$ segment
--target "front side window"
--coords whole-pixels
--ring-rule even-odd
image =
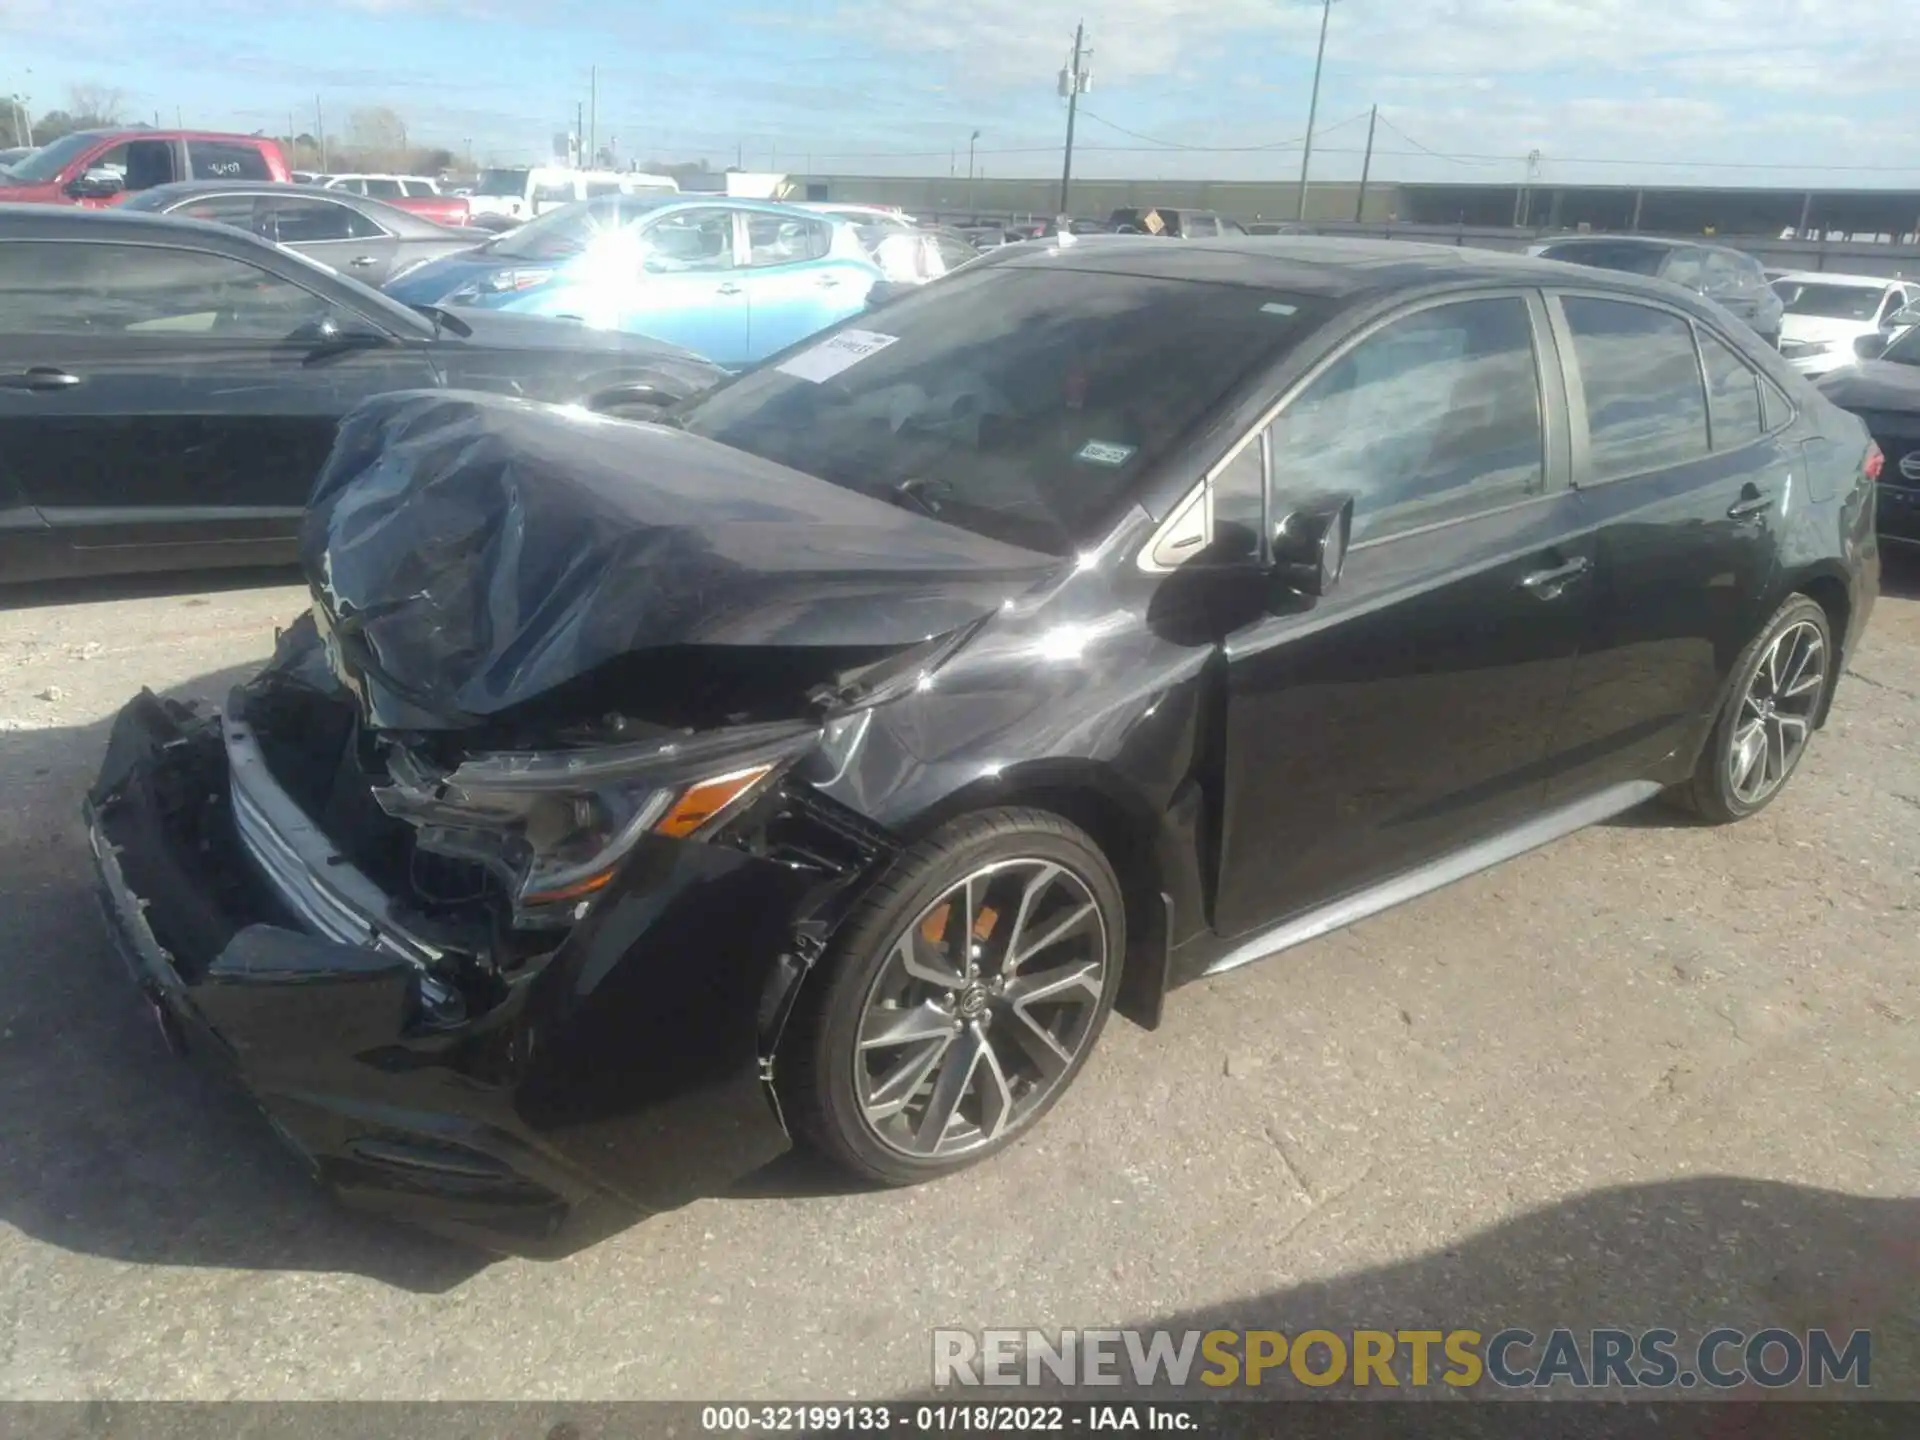
[[[602,244],[630,244],[640,225],[660,206],[676,198],[621,195],[573,204],[547,213],[482,246],[481,253],[508,259],[551,262],[573,259]]]
[[[1660,278],[1691,290],[1701,291],[1710,283],[1705,253],[1689,247],[1675,250],[1660,273]]]
[[[195,177],[228,180],[271,181],[273,177],[263,155],[257,148],[230,142],[202,141],[188,141],[189,162]]]
[[[401,185],[406,196],[414,198],[435,197],[438,193],[433,184],[425,180],[402,180]]]
[[[1270,437],[1275,512],[1284,512],[1290,500],[1314,492],[1349,491],[1355,496],[1353,539],[1357,543],[1467,515],[1541,493],[1545,485],[1544,430],[1531,318],[1524,299],[1492,298],[1452,303],[1419,311],[1378,330],[1324,370],[1276,419]]]
[[[90,243],[0,242],[0,314],[9,333],[186,337],[279,341],[286,339],[330,313],[330,302],[249,263],[207,252],[156,246]]]
[[[1698,334],[1707,383],[1713,442],[1715,450],[1736,448],[1758,438],[1765,429],[1758,377],[1730,348],[1711,333],[1701,330]]]
[[[252,196],[240,195],[210,195],[196,198],[174,208],[168,213],[193,219],[223,224],[254,233],[265,233],[256,220],[256,207],[262,203]]]
[[[362,189],[358,192],[370,197],[386,199],[404,198],[405,191],[400,181],[386,178],[369,178],[362,182]]]
[[[831,227],[820,221],[794,219],[750,211],[746,217],[750,248],[748,264],[754,266],[771,266],[798,263],[825,257],[831,249]]]
[[[1592,479],[1601,480],[1666,468],[1696,460],[1708,452],[1707,407],[1691,324],[1679,315],[1632,302],[1569,296],[1562,299],[1584,392],[1590,440]]]
[[[274,239],[286,244],[381,238],[387,233],[379,225],[347,204],[310,197],[282,197],[272,201],[275,230]]]
[[[86,175],[90,178],[117,176],[126,192],[137,192],[180,180],[173,142],[153,140],[133,140],[114,146],[88,161]]]
[[[827,333],[806,347],[689,403],[679,416],[688,430],[803,472],[1032,550],[1061,555],[1095,540],[1157,462],[1206,424],[1231,397],[1323,321],[1324,301],[1254,287],[1037,266],[991,266],[966,269]]]
[[[569,204],[577,198],[573,181],[548,181],[537,183],[534,189],[533,196],[535,205],[562,205]]]
[[[733,213],[722,209],[699,208],[676,212],[661,218],[646,228],[644,252],[646,269],[659,272],[706,271],[731,269],[735,263],[733,243]]]

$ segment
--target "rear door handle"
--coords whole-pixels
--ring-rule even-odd
[[[53,391],[71,388],[82,383],[82,377],[55,367],[42,366],[0,376],[0,387],[31,391]]]
[[[350,263],[354,268],[371,268],[379,263],[378,257],[371,255],[365,255],[354,258]]]
[[[728,296],[735,295],[742,293],[742,287],[731,283],[719,286],[715,293]]]
[[[1588,557],[1580,556],[1555,567],[1529,573],[1518,582],[1522,588],[1542,599],[1556,598],[1571,582],[1591,570],[1592,562]]]
[[[1772,503],[1770,497],[1763,494],[1745,495],[1729,507],[1726,513],[1729,518],[1742,519],[1757,516],[1769,509]]]
[[[838,277],[830,276],[823,276],[816,280],[816,285],[820,288],[826,289],[838,287],[841,282]]]

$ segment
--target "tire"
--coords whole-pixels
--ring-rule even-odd
[[[870,886],[803,987],[779,1051],[775,1081],[784,1111],[799,1139],[860,1179],[891,1185],[918,1183],[980,1163],[1031,1130],[1068,1088],[1096,1044],[1117,994],[1126,942],[1124,899],[1111,865],[1087,834],[1054,813],[1028,808],[1001,808],[958,817],[903,854]],[[961,902],[973,908],[971,955],[981,974],[970,982],[947,959]],[[939,1099],[960,1090],[956,1070],[967,1085],[944,1126],[933,1119]],[[999,973],[1016,940],[1026,953],[1004,977]],[[1058,942],[1038,945],[1054,927],[1065,927]],[[964,903],[953,893],[973,877]],[[882,1038],[910,1030],[911,1040]]]
[[[1673,799],[1708,822],[1722,824],[1742,819],[1766,807],[1782,792],[1804,756],[1827,691],[1832,686],[1835,658],[1830,624],[1823,608],[1809,597],[1798,593],[1787,598],[1737,660],[1728,694],[1689,781],[1671,793]],[[1762,740],[1771,747],[1775,735],[1792,736],[1797,723],[1805,730],[1781,764],[1771,748],[1760,759],[1767,768],[1762,789],[1736,783],[1735,746],[1745,743],[1756,720],[1760,722]],[[1792,668],[1803,650],[1796,648],[1776,661],[1776,650],[1790,634],[1798,641],[1817,636],[1818,652],[1797,671],[1774,680],[1774,668],[1761,680],[1762,667]],[[1795,686],[1808,687],[1817,663],[1819,684],[1782,699],[1777,692],[1756,704],[1756,689],[1783,692]],[[1743,747],[1742,760],[1753,752]]]

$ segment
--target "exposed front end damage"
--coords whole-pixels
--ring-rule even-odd
[[[182,1035],[227,1057],[281,1134],[343,1199],[502,1249],[540,1254],[574,1248],[640,1216],[725,1188],[789,1146],[771,1094],[771,1060],[798,982],[824,948],[856,881],[891,853],[889,837],[798,779],[795,766],[829,764],[834,726],[796,720],[691,733],[630,723],[619,742],[520,751],[484,750],[485,740],[372,731],[330,674],[312,625],[289,630],[272,665],[217,712],[142,695],[121,713],[85,812],[109,924],[145,995]]]

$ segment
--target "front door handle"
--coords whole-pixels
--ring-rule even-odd
[[[353,268],[371,268],[379,263],[378,257],[371,255],[365,255],[354,258],[350,263]]]
[[[742,287],[731,283],[727,283],[718,287],[715,293],[726,296],[736,295],[742,293]]]
[[[840,278],[833,276],[824,276],[816,279],[816,285],[820,288],[824,289],[837,288],[841,283]]]
[[[1727,509],[1727,517],[1738,520],[1759,516],[1771,507],[1771,498],[1760,492],[1753,485],[1749,484],[1743,487],[1741,498]]]
[[[23,371],[0,376],[0,387],[28,391],[55,391],[71,388],[82,383],[82,377],[58,368],[41,366],[29,368]]]
[[[1591,568],[1592,562],[1588,557],[1580,556],[1557,566],[1529,573],[1519,581],[1521,587],[1543,600],[1557,598],[1571,582],[1586,574]]]

